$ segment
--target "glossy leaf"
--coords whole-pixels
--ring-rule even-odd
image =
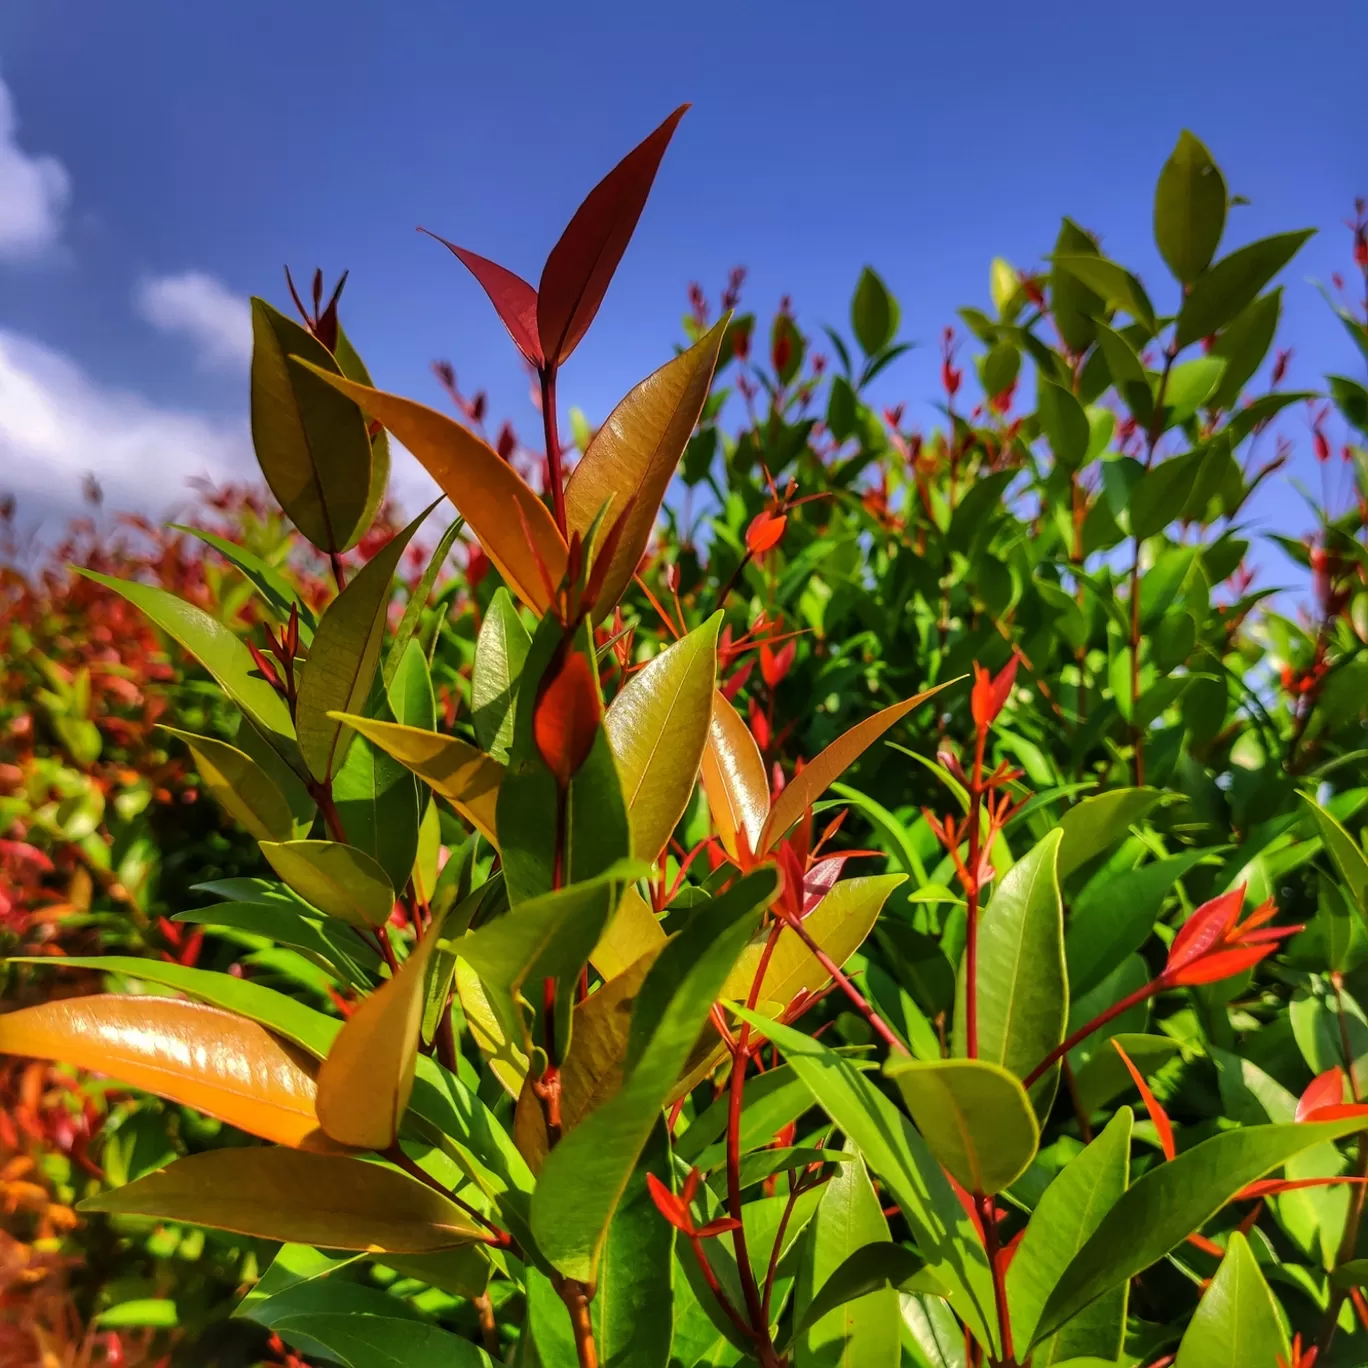
[[[495,806],[505,767],[468,743],[451,736],[353,715],[339,715],[339,719],[397,760],[426,782],[435,792],[449,801],[491,842],[495,842]]]
[[[1124,838],[1130,826],[1139,821],[1156,805],[1162,795],[1154,788],[1114,789],[1083,800],[1067,811],[1059,825],[1063,835],[1058,857],[1058,875],[1062,881],[1076,869]]]
[[[1057,828],[1025,855],[1003,877],[980,921],[978,955],[978,1058],[996,1064],[1022,1079],[1065,1038],[1068,1010],[1068,983],[1064,952],[1063,911],[1056,865],[1062,846],[1062,832]],[[957,990],[954,1038],[956,1054],[967,1054],[964,1002],[966,988],[963,962]],[[1053,1070],[1032,1089],[1032,1098],[1043,1113],[1053,1095]]]
[[[1083,407],[1073,393],[1042,375],[1039,381],[1037,400],[1037,417],[1056,461],[1067,469],[1077,471],[1085,461],[1090,441],[1090,429],[1087,415]]]
[[[827,1278],[801,1315],[799,1332],[836,1309],[883,1289],[905,1293],[922,1292],[941,1296],[942,1290],[927,1272],[924,1260],[907,1247],[888,1241],[873,1240],[856,1248]]]
[[[354,713],[363,709],[379,662],[393,577],[405,549],[431,508],[427,509],[391,540],[358,572],[325,611],[317,630],[299,690],[296,713],[300,750],[313,775],[322,782],[330,779],[341,758],[340,748],[348,737],[333,712]]]
[[[1126,1189],[1129,1175],[1129,1153],[1133,1116],[1128,1106],[1121,1108],[1098,1137],[1068,1163],[1051,1182],[1035,1207],[1006,1277],[1013,1335],[1022,1345],[1031,1343],[1041,1310],[1062,1273]],[[1087,1354],[1113,1360],[1120,1352],[1124,1330],[1128,1288],[1125,1284],[1095,1301],[1035,1352],[1034,1359],[1045,1365]]]
[[[324,1058],[341,1023],[263,985],[227,974],[145,957],[127,956],[61,957],[62,968],[93,970],[123,976],[175,989],[210,1005],[224,1009],[262,1025],[299,1046],[318,1059]],[[54,962],[49,956],[36,959],[13,957],[10,963],[40,963],[51,969]]]
[[[926,1144],[903,1113],[862,1075],[855,1063],[808,1036],[738,1007],[734,1012],[774,1042],[837,1127],[856,1145],[869,1167],[899,1206],[931,1274],[945,1286],[950,1304],[984,1344],[995,1344],[991,1278],[983,1247],[951,1185]]]
[[[754,852],[763,848],[762,839],[770,809],[769,786],[759,749],[736,709],[721,693],[714,693],[712,716],[701,765],[700,778],[719,837],[728,853],[737,857],[743,839],[748,850]]]
[[[597,620],[609,615],[631,581],[651,537],[664,496],[706,400],[729,317],[724,317],[692,347],[673,358],[632,389],[605,420],[570,476],[564,492],[569,530],[587,534],[604,507],[610,524],[625,513],[626,518],[593,611]]]
[[[343,1144],[383,1151],[394,1143],[412,1092],[428,970],[441,935],[442,918],[435,918],[396,975],[386,981],[360,1003],[341,1028],[318,1074],[317,1118],[326,1134]]]
[[[391,682],[385,686],[390,707],[396,721],[403,725],[434,731],[437,725],[436,701],[427,657],[420,643],[415,639],[410,639]]]
[[[434,1325],[395,1316],[365,1315],[338,1311],[305,1313],[281,1319],[272,1328],[291,1344],[302,1345],[303,1341],[323,1347],[328,1357],[348,1368],[492,1368],[492,1359],[476,1345]]]
[[[631,823],[634,856],[653,864],[664,850],[694,791],[711,721],[721,613],[653,658],[643,669],[633,674],[605,712],[604,727],[613,750]]]
[[[1160,174],[1154,205],[1154,227],[1156,243],[1168,267],[1181,282],[1190,285],[1209,264],[1220,242],[1225,223],[1228,193],[1223,176],[1204,145],[1185,129]]]
[[[625,889],[617,909],[601,936],[590,957],[595,968],[606,980],[617,977],[648,954],[655,952],[664,944],[666,936],[659,919],[634,885]]]
[[[876,741],[920,704],[940,691],[949,683],[922,692],[913,697],[883,709],[847,730],[793,776],[775,801],[764,825],[758,850],[763,852],[772,848],[799,819],[810,805]]]
[[[123,1187],[82,1201],[79,1210],[148,1216],[168,1221],[207,1226],[265,1239],[292,1242],[324,1248],[426,1253],[479,1239],[465,1212],[434,1190],[393,1169],[348,1157],[281,1148],[231,1148],[195,1154]]]
[[[304,840],[287,842],[261,842],[261,850],[279,877],[307,902],[330,915],[363,929],[383,926],[393,910],[395,898],[394,890],[383,870],[375,860],[356,847],[326,840]]]
[[[1179,313],[1175,329],[1175,340],[1179,346],[1185,346],[1217,332],[1238,316],[1292,258],[1316,230],[1309,229],[1265,238],[1237,249],[1213,264],[1194,281]]]
[[[533,1201],[532,1224],[542,1251],[565,1275],[592,1282],[610,1223],[667,1097],[738,954],[756,927],[761,909],[776,892],[776,874],[767,868],[737,881],[728,892],[697,912],[686,927],[664,947],[647,974],[633,1012],[622,1089],[565,1137],[547,1157]]]
[[[1361,1118],[1329,1122],[1247,1127],[1218,1134],[1148,1171],[1125,1192],[1065,1269],[1042,1310],[1035,1338],[1041,1341],[1099,1297],[1151,1265],[1201,1227],[1247,1185],[1311,1146],[1345,1137],[1363,1126]]]
[[[270,776],[247,755],[235,747],[215,738],[199,736],[162,724],[162,729],[181,740],[190,751],[202,783],[229,816],[258,840],[289,841],[297,834],[294,816],[285,798]]]
[[[531,639],[507,590],[500,587],[491,599],[478,635],[471,684],[472,721],[479,747],[496,761],[506,764],[514,727],[514,709],[519,678],[530,647]]]
[[[566,568],[566,548],[550,511],[518,474],[488,444],[446,416],[410,400],[319,372],[317,373],[380,422],[419,460],[463,517],[510,588],[536,612],[544,612],[549,598],[527,535],[546,566],[552,584],[560,583]]]
[[[1014,1183],[1032,1162],[1040,1138],[1032,1103],[1016,1077],[996,1064],[977,1059],[941,1060],[924,1062],[898,1057],[888,1060],[884,1073],[896,1083],[920,1132],[936,1158],[968,1192],[993,1195]]]
[[[677,125],[689,106],[677,108],[659,127],[625,157],[586,197],[547,259],[537,291],[537,331],[545,366],[555,369],[573,352],[594,318],[639,219],[663,155]]]
[[[247,647],[235,633],[201,609],[160,588],[83,569],[77,569],[85,577],[123,596],[198,661],[270,744],[301,773],[305,772],[294,741],[295,729],[285,700],[258,672]]]
[[[420,626],[422,613],[427,606],[437,580],[457,539],[464,528],[464,520],[457,515],[449,524],[440,538],[417,583],[412,587],[403,612],[388,649],[382,669],[383,684],[388,689],[410,642],[414,640]]]
[[[1302,795],[1302,800],[1310,810],[1324,846],[1348,889],[1361,916],[1368,922],[1368,859],[1356,841],[1332,815],[1306,795]]]
[[[900,1249],[889,1245],[888,1225],[863,1162],[854,1154],[826,1184],[816,1211],[808,1227],[795,1296],[795,1313],[800,1319],[792,1358],[796,1368],[898,1368],[900,1361],[900,1316],[896,1292],[882,1280],[861,1294],[847,1296],[841,1284],[829,1291],[831,1281],[866,1249]]]
[[[1288,1348],[1278,1307],[1244,1235],[1237,1231],[1230,1233],[1225,1255],[1188,1325],[1178,1349],[1175,1368],[1274,1368],[1279,1356]]]
[[[341,375],[337,361],[309,331],[259,299],[252,299],[253,350],[251,372],[251,422],[253,443],[260,468],[280,505],[308,540],[325,552],[343,552],[355,544],[365,530],[370,501],[374,457],[364,418],[356,404],[321,382],[319,376]],[[304,359],[311,369],[300,368],[292,358]]]
[[[196,1109],[273,1142],[294,1146],[320,1142],[314,1111],[314,1062],[255,1023],[214,1007],[167,998],[141,996],[95,995],[46,1002],[0,1015],[0,1052],[52,1060],[108,1075],[122,1083]]]

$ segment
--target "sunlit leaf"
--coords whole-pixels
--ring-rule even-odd
[[[261,850],[279,877],[307,902],[332,916],[363,929],[383,926],[393,910],[395,898],[394,890],[383,870],[374,859],[355,847],[323,839],[285,842],[261,842]]]
[[[284,796],[271,778],[244,752],[216,738],[200,736],[162,724],[162,730],[180,739],[190,751],[202,783],[230,817],[258,840],[288,841],[298,835],[294,816]]]
[[[1162,257],[1179,281],[1190,285],[1209,264],[1219,244],[1226,220],[1228,193],[1223,176],[1204,145],[1185,129],[1160,174],[1155,196],[1154,217],[1155,238]]]
[[[1224,1256],[1189,1323],[1180,1344],[1174,1368],[1273,1368],[1288,1347],[1278,1306],[1244,1235],[1236,1230],[1230,1234]]]
[[[327,1143],[318,1133],[314,1112],[315,1066],[312,1060],[250,1020],[214,1007],[167,998],[143,996],[95,995],[46,1002],[0,1015],[0,1052],[53,1060],[105,1074],[119,1082],[199,1110],[250,1133],[281,1144]]]
[[[514,708],[520,675],[530,647],[531,639],[508,592],[501,587],[490,600],[477,640],[471,683],[472,722],[479,747],[499,763],[506,763],[514,729]]]
[[[737,856],[742,838],[752,852],[763,849],[762,839],[770,807],[768,779],[758,747],[735,708],[721,692],[715,692],[711,722],[702,760],[700,777],[719,836],[729,854]]]

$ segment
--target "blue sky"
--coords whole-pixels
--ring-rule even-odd
[[[1163,305],[1167,280],[1149,236],[1153,181],[1180,128],[1192,127],[1251,206],[1233,211],[1227,245],[1286,228],[1322,229],[1286,275],[1285,342],[1297,348],[1289,382],[1311,388],[1326,369],[1358,374],[1352,347],[1306,281],[1347,265],[1346,214],[1368,184],[1362,96],[1368,17],[1365,0],[1312,0],[1276,8],[1267,0],[1162,0],[1142,6],[880,3],[496,3],[237,0],[216,6],[173,0],[5,0],[0,6],[0,489],[16,489],[28,516],[53,518],[86,468],[105,479],[110,503],[158,508],[177,497],[188,473],[247,471],[244,297],[257,292],[282,303],[281,266],[352,270],[343,316],[381,384],[438,403],[428,362],[449,357],[465,388],[487,387],[493,414],[534,427],[515,353],[475,285],[441,247],[413,232],[422,223],[535,279],[546,251],[592,182],[678,102],[693,100],[598,323],[565,372],[561,392],[594,419],[671,352],[689,280],[701,280],[714,302],[730,265],[750,268],[744,304],[765,312],[789,292],[805,330],[843,319],[860,266],[873,263],[903,302],[904,336],[929,344],[889,371],[879,397],[914,400],[934,394],[936,336],[961,303],[985,304],[992,256],[1028,266],[1049,249],[1062,212],[1101,233],[1108,252],[1138,269]],[[409,503],[425,488],[408,466],[396,478]]]

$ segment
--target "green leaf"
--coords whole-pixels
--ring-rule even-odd
[[[1141,820],[1160,799],[1159,791],[1152,788],[1115,789],[1086,799],[1067,811],[1059,825],[1063,835],[1059,852],[1058,873],[1061,880],[1125,837],[1131,825]]]
[[[1346,419],[1362,432],[1368,435],[1368,388],[1359,382],[1342,376],[1331,375],[1327,377],[1332,397]]]
[[[230,817],[258,840],[288,841],[297,835],[295,818],[286,799],[269,775],[244,752],[216,738],[199,736],[160,723],[162,730],[182,740],[190,751],[202,783]]]
[[[344,1156],[280,1147],[217,1149],[189,1156],[156,1173],[115,1190],[100,1193],[80,1203],[80,1210],[139,1215],[216,1228],[256,1237],[330,1248],[426,1252],[471,1242],[479,1237],[466,1214],[441,1194],[394,1169]]]
[[[102,1329],[133,1328],[172,1328],[180,1324],[175,1302],[167,1298],[141,1298],[120,1303],[101,1312],[96,1316],[95,1321]]]
[[[1306,794],[1301,794],[1302,800],[1310,809],[1324,845],[1346,885],[1361,916],[1368,922],[1368,861],[1358,844],[1335,818]]]
[[[1361,1117],[1329,1122],[1258,1126],[1223,1132],[1149,1170],[1121,1196],[1064,1271],[1044,1306],[1034,1338],[1041,1341],[1102,1295],[1150,1266],[1200,1228],[1243,1188],[1311,1146],[1340,1139],[1362,1128]]]
[[[1156,321],[1152,305],[1138,279],[1119,264],[1099,255],[1073,253],[1055,254],[1052,260],[1055,268],[1075,277],[1111,308],[1127,313],[1151,335],[1156,331]]]
[[[1096,1048],[1074,1075],[1080,1110],[1086,1115],[1091,1115],[1133,1086],[1133,1079],[1114,1048]],[[1140,1072],[1148,1078],[1181,1053],[1181,1045],[1170,1037],[1118,1030],[1114,1035],[1107,1035],[1106,1040],[1116,1039]]]
[[[1190,285],[1211,262],[1224,231],[1228,194],[1223,176],[1204,145],[1185,129],[1159,176],[1154,207],[1155,240],[1167,265],[1180,282]]]
[[[464,527],[464,520],[457,515],[444,531],[420,579],[411,591],[382,668],[383,685],[388,688],[410,641],[414,639],[421,624],[421,615],[427,604],[438,577],[456,541]]]
[[[941,1167],[907,1117],[864,1076],[855,1063],[808,1036],[738,1007],[733,1013],[750,1023],[776,1044],[837,1127],[846,1134],[898,1204],[932,1276],[945,1286],[950,1304],[984,1345],[996,1343],[991,1277],[983,1247]]]
[[[792,1360],[796,1368],[895,1368],[900,1364],[900,1318],[897,1294],[890,1285],[925,1268],[920,1258],[889,1242],[888,1225],[863,1162],[856,1154],[851,1162],[842,1164],[827,1183],[807,1231],[795,1294],[795,1315],[798,1319]],[[870,1278],[869,1252],[896,1250],[900,1267],[885,1259],[878,1282]]]
[[[260,675],[245,644],[231,630],[204,611],[161,588],[77,567],[77,572],[119,594],[144,613],[155,626],[165,632],[201,664],[277,752],[307,778],[295,741],[295,729],[285,699]]]
[[[1104,359],[1114,388],[1139,423],[1147,427],[1153,416],[1153,394],[1149,376],[1139,355],[1124,335],[1099,322],[1095,325],[1098,347]]]
[[[227,974],[144,957],[130,956],[62,957],[63,968],[95,970],[172,988],[198,1000],[236,1013],[264,1026],[296,1044],[318,1059],[324,1059],[342,1022],[314,1010],[271,988]],[[36,963],[52,968],[52,957],[33,958],[13,957],[8,963]]]
[[[625,801],[631,816],[633,853],[637,858],[653,864],[667,845],[694,792],[711,719],[717,662],[717,642],[723,615],[716,612],[707,622],[664,650],[630,678],[605,713],[604,726],[613,751]]]
[[[1180,1344],[1174,1368],[1273,1368],[1279,1355],[1286,1352],[1287,1346],[1279,1308],[1244,1236],[1237,1231],[1230,1233],[1224,1258],[1192,1317]]]
[[[1239,315],[1290,260],[1316,230],[1308,229],[1265,238],[1237,249],[1203,271],[1193,284],[1178,315],[1174,341],[1180,348],[1216,333]]]
[[[1087,415],[1076,397],[1062,386],[1042,376],[1039,380],[1037,400],[1037,416],[1056,460],[1067,469],[1076,470],[1084,463],[1090,441],[1090,427]]]
[[[472,721],[477,742],[482,750],[501,762],[506,764],[514,730],[514,709],[520,676],[531,644],[531,639],[506,588],[501,586],[492,597],[477,639],[471,686]]]
[[[306,647],[311,643],[316,625],[316,615],[294,588],[277,569],[247,549],[204,529],[172,523],[171,529],[201,540],[224,556],[250,581],[281,624],[288,623],[292,609],[298,613],[301,643]]]
[[[477,1345],[437,1327],[404,1317],[338,1312],[305,1313],[281,1319],[272,1328],[285,1339],[303,1348],[303,1340],[323,1346],[328,1356],[348,1368],[492,1368],[492,1361]]]
[[[313,906],[358,928],[368,929],[384,926],[393,910],[395,899],[394,889],[381,866],[370,856],[356,847],[325,840],[306,840],[286,842],[261,842],[261,850],[279,877],[302,898]]]
[[[1007,1285],[1013,1337],[1023,1345],[1032,1341],[1041,1310],[1062,1273],[1127,1188],[1133,1113],[1123,1106],[1099,1136],[1064,1167],[1046,1189],[1033,1213],[1008,1271]],[[1093,1303],[1032,1355],[1032,1362],[1048,1365],[1075,1355],[1093,1354],[1109,1360],[1120,1353],[1128,1291],[1124,1284]]]
[[[437,720],[436,702],[427,658],[419,642],[411,638],[392,680],[386,687],[391,713],[399,724],[426,730],[436,730]]]
[[[993,1195],[1014,1183],[1031,1164],[1039,1142],[1039,1129],[1031,1102],[1017,1078],[996,1064],[979,1059],[958,1059],[921,1062],[897,1056],[886,1063],[884,1073],[896,1083],[913,1118],[935,1157],[968,1192]]]
[[[1221,357],[1211,354],[1177,364],[1171,370],[1163,393],[1166,425],[1181,424],[1194,415],[1200,407],[1205,405],[1217,389],[1224,374],[1225,362]]]
[[[541,1038],[531,1024],[540,1017],[543,981],[557,980],[555,1036],[561,1059],[571,1045],[571,1009],[580,974],[621,896],[624,885],[640,872],[639,866],[626,862],[598,877],[525,900],[451,944],[450,948],[478,973],[491,1003],[510,1039],[521,1043],[528,1053]],[[530,983],[537,991],[525,996],[522,989]]]
[[[853,332],[866,356],[874,356],[891,343],[896,333],[899,320],[899,306],[882,280],[870,267],[866,266],[861,272],[851,304],[851,319]]]
[[[1150,936],[1164,899],[1175,882],[1197,865],[1207,852],[1198,848],[1175,857],[1154,861],[1141,867],[1107,871],[1088,884],[1081,895],[1074,901],[1066,934],[1066,949],[1071,995],[1082,995],[1097,985],[1129,955],[1139,950]]]
[[[332,355],[308,331],[256,297],[252,301],[251,427],[258,463],[277,500],[305,537],[325,553],[348,551],[366,530],[375,459],[363,414],[354,403],[287,358],[298,356],[331,373],[342,374]]]
[[[1055,258],[1050,275],[1050,291],[1052,310],[1061,334],[1071,352],[1082,355],[1096,337],[1097,321],[1103,311],[1103,299],[1077,274],[1060,266],[1059,259],[1063,257],[1073,258],[1082,255],[1100,256],[1095,242],[1085,231],[1068,218],[1063,218],[1054,249]]]
[[[1229,410],[1236,406],[1245,385],[1253,376],[1267,354],[1275,336],[1280,314],[1282,291],[1280,287],[1253,301],[1220,332],[1210,354],[1225,361],[1226,367],[1216,391],[1211,398],[1211,406]]]
[[[285,903],[271,905],[251,902],[232,901],[179,913],[172,919],[177,922],[234,929],[269,938],[278,944],[295,950],[350,987],[368,991],[380,976],[381,959],[378,953],[352,928],[292,899]]]
[[[565,1136],[547,1157],[533,1200],[532,1225],[542,1252],[566,1276],[593,1281],[609,1226],[652,1130],[736,958],[758,925],[760,911],[775,894],[778,879],[773,869],[762,869],[739,880],[725,895],[697,910],[685,928],[661,950],[635,1000],[622,1089]]]
[[[326,783],[343,758],[339,750],[351,736],[330,712],[360,713],[370,693],[382,646],[393,577],[406,546],[435,503],[421,513],[364,566],[325,611],[317,630],[299,691],[296,712],[300,749],[314,777]]]
[[[1063,913],[1057,870],[1063,832],[1056,828],[1024,856],[1004,875],[979,923],[977,986],[978,1018],[978,1058],[1000,1066],[1018,1078],[1024,1077],[1064,1039],[1068,1013],[1068,986],[1064,954]],[[962,962],[958,981],[954,1030],[954,1051],[960,1057],[967,1055],[966,969]],[[1043,1115],[1053,1097],[1057,1070],[1051,1070],[1032,1088],[1032,1099]]]
[[[904,1246],[887,1241],[875,1241],[858,1247],[830,1274],[802,1313],[797,1330],[799,1334],[840,1307],[884,1289],[909,1294],[919,1292],[940,1296],[944,1292],[926,1271],[925,1262],[916,1253]]]

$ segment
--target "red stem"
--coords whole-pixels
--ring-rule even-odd
[[[551,492],[555,521],[563,537],[568,538],[568,527],[565,503],[562,456],[559,438],[556,405],[556,368],[548,365],[539,372],[546,451],[547,481]]]
[[[1157,979],[1144,985],[1108,1008],[1076,1031],[1046,1056],[1023,1080],[1023,1086],[1028,1089],[1054,1064],[1090,1035],[1131,1007],[1145,1001],[1168,985],[1162,975]]]
[[[966,1047],[968,1058],[978,1058],[978,1004],[977,999],[980,841],[981,837],[982,764],[986,746],[987,728],[985,724],[979,726],[976,740],[974,762],[969,786],[970,802],[968,817],[968,879],[966,883],[966,934],[965,957],[966,989]]]
[[[974,1197],[983,1231],[985,1247],[992,1275],[1002,1357],[999,1361],[999,1368],[1017,1368],[1013,1347],[1004,1270],[1002,1264],[993,1199],[980,1193]]]

